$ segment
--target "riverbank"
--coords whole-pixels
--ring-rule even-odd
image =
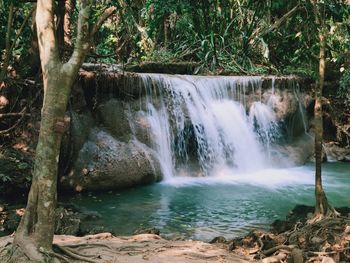
[[[250,232],[248,235],[225,242],[229,247],[229,249],[237,254],[242,254],[247,255],[250,260],[264,260],[263,263],[282,262],[302,263],[304,262],[323,263],[350,262],[350,209],[345,207],[335,209],[340,214],[336,217],[327,217],[311,224],[308,220],[312,218],[314,208],[309,206],[297,205],[289,214],[285,220],[276,220],[271,226],[269,231],[258,230]]]
[[[116,262],[121,263],[139,263],[143,262],[162,263],[195,263],[199,262],[218,263],[248,263],[249,261],[240,256],[228,251],[225,246],[221,244],[210,244],[199,241],[194,241],[190,240],[184,241],[172,241],[166,240],[157,235],[151,234],[143,234],[126,237],[117,237],[113,236],[109,233],[103,233],[95,235],[90,235],[83,237],[79,237],[63,235],[56,235],[54,238],[54,245],[60,258],[61,262],[81,262],[112,263]],[[1,262],[7,262],[6,254],[13,240],[11,236],[0,238],[0,252]],[[19,258],[12,262],[23,263],[28,261],[19,261]],[[59,251],[58,246],[64,249]]]
[[[350,262],[350,208],[336,208],[340,215],[335,218],[327,218],[311,224],[307,221],[312,215],[313,207],[299,205],[292,210],[285,220],[276,220],[271,226],[271,230],[255,230],[242,237],[228,240],[221,236],[215,238],[209,243],[201,241],[189,240],[168,240],[156,234],[145,233],[129,236],[114,236],[110,233],[102,233],[80,237],[69,235],[55,235],[53,245],[54,252],[46,252],[49,257],[55,257],[60,262],[133,263],[151,262],[156,263],[195,263],[199,262],[216,263],[247,263],[252,262],[271,263],[280,262],[301,263],[305,262],[322,263]],[[18,257],[12,249],[13,235],[0,237],[0,262],[12,263],[10,262],[23,263],[28,261]]]

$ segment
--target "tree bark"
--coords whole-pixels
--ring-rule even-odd
[[[321,29],[319,36],[320,45],[319,66],[319,79],[316,85],[315,96],[314,116],[315,128],[315,192],[316,202],[315,211],[315,215],[319,216],[324,214],[325,216],[328,205],[327,199],[323,189],[322,182],[321,172],[322,160],[322,151],[323,131],[322,108],[322,93],[324,82],[325,58],[325,39],[323,33]]]
[[[323,133],[322,100],[322,96],[324,84],[325,62],[325,51],[326,41],[325,37],[326,33],[325,30],[324,19],[322,13],[319,9],[319,4],[314,2],[316,21],[319,26],[319,43],[320,47],[319,56],[319,75],[318,80],[316,84],[315,91],[314,121],[315,125],[315,198],[316,200],[314,216],[309,222],[314,222],[319,220],[326,216],[336,216],[338,213],[334,209],[328,202],[326,195],[323,188],[321,170],[322,172],[322,151]]]
[[[54,213],[56,205],[57,181],[57,166],[62,133],[56,129],[57,122],[63,119],[67,103],[70,86],[68,76],[64,76],[62,70],[62,65],[59,58],[57,42],[55,36],[55,30],[53,12],[53,1],[38,0],[36,18],[42,73],[43,71],[44,98],[41,116],[41,122],[40,131],[36,153],[32,184],[28,197],[26,211],[17,230],[14,243],[18,245],[27,257],[34,260],[43,260],[42,256],[38,250],[41,247],[47,250],[51,250],[54,228]]]
[[[1,85],[7,73],[7,70],[10,58],[10,44],[11,38],[12,26],[14,11],[14,6],[12,2],[11,3],[9,8],[9,12],[7,24],[6,37],[5,43],[6,47],[4,60],[2,70],[1,68],[0,77],[0,85]]]
[[[77,34],[75,46],[72,56],[67,63],[62,63],[59,54],[59,50],[55,33],[55,29],[53,4],[54,0],[37,0],[37,6],[36,21],[44,89],[44,98],[41,116],[41,122],[39,138],[36,153],[32,184],[28,197],[27,207],[15,235],[14,245],[17,245],[24,254],[31,260],[35,260],[44,261],[42,251],[51,251],[54,232],[54,216],[57,198],[57,173],[61,140],[65,129],[66,123],[64,117],[72,85],[88,51],[92,37],[91,32],[96,32],[98,27],[103,24],[99,19],[94,27],[89,31],[89,23],[90,11],[92,4],[92,0],[81,0],[78,19]],[[107,19],[103,14],[102,18]]]
[[[60,55],[60,56],[64,55],[65,40],[64,23],[65,22],[64,19],[66,10],[65,9],[65,1],[58,1],[56,9],[56,36],[58,44]]]
[[[65,6],[64,25],[64,40],[67,45],[71,46],[71,25],[72,25],[71,21],[74,8],[76,4],[76,0],[66,0],[65,2]]]

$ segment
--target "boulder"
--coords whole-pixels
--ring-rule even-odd
[[[65,133],[62,138],[60,158],[60,165],[59,165],[61,173],[66,173],[67,169],[72,166],[72,164],[77,158],[79,152],[88,138],[91,130],[94,125],[95,125],[95,121],[90,111],[86,111],[79,113],[72,111],[66,115],[71,117],[70,125],[69,129]]]
[[[314,152],[314,138],[312,135],[308,134],[304,134],[304,135],[299,137],[291,143],[280,146],[276,146],[277,151],[279,155],[280,159],[276,158],[276,161],[281,162],[281,160],[287,160],[291,163],[282,163],[282,166],[293,166],[298,165],[296,166],[302,165],[311,160],[312,160]]]
[[[129,123],[127,111],[124,107],[124,103],[120,100],[116,99],[111,99],[98,107],[98,112],[99,118],[101,122],[101,126],[105,127],[111,134],[119,140],[127,142],[131,137],[131,129]]]
[[[154,154],[153,150],[136,140],[132,140],[125,142],[118,140],[106,131],[98,128],[93,128],[88,139],[84,144],[80,151],[71,171],[65,176],[61,177],[61,183],[65,188],[72,189],[79,192],[83,190],[107,190],[131,187],[136,185],[147,184],[161,180],[161,175],[160,166]]]
[[[329,161],[339,161],[350,162],[350,148],[343,148],[339,146],[334,142],[327,142],[329,143],[324,143],[324,150],[326,154],[328,162]]]

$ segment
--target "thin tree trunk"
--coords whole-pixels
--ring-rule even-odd
[[[65,40],[64,24],[65,10],[65,1],[59,1],[57,2],[56,15],[56,36],[58,44],[60,55],[61,56],[64,54]]]
[[[315,105],[314,109],[315,125],[315,192],[316,200],[315,215],[325,215],[328,205],[327,199],[324,192],[322,185],[321,169],[322,163],[322,151],[323,131],[322,108],[322,93],[324,82],[325,58],[325,39],[323,33],[321,29],[319,36],[320,45],[319,66],[319,79],[316,85],[315,96]]]
[[[12,26],[14,11],[14,6],[12,2],[11,3],[9,9],[8,21],[7,25],[6,36],[6,47],[4,60],[2,68],[0,74],[0,85],[1,85],[7,74],[7,69],[9,64],[10,58],[10,49],[11,45],[10,44],[11,38]]]
[[[169,16],[169,15],[167,12],[165,15],[164,13],[163,20],[164,37],[164,48],[167,49],[168,49],[169,43],[170,36],[169,38],[170,33]]]
[[[12,52],[16,45],[17,41],[22,34],[24,30],[27,23],[35,10],[35,6],[34,6],[24,19],[13,40],[11,44],[11,36],[13,20],[14,10],[13,4],[11,3],[9,14],[7,29],[6,40],[6,46],[4,62],[3,61],[3,66],[0,73],[0,85],[5,80],[7,73],[7,69],[9,65],[12,56]]]
[[[317,19],[317,24],[320,26],[319,31],[319,42],[320,46],[319,59],[319,77],[315,89],[315,102],[314,111],[315,133],[315,198],[316,200],[314,216],[309,222],[314,222],[319,220],[326,216],[330,217],[333,216],[337,216],[338,214],[333,207],[329,204],[325,193],[323,189],[322,182],[322,177],[321,173],[322,169],[322,151],[323,133],[322,100],[322,96],[324,84],[325,62],[325,48],[326,44],[324,19],[322,13],[319,9],[318,3],[314,3],[315,11],[315,15]]]
[[[21,56],[21,63],[28,63],[29,69],[27,72],[28,76],[34,76],[39,72],[40,68],[40,62],[39,45],[37,36],[36,23],[35,16],[36,18],[36,12],[33,12],[32,17],[32,26],[31,24],[32,34],[31,45],[28,51],[28,56],[23,56],[23,59]],[[34,10],[36,10],[36,2],[34,5]]]
[[[64,25],[64,40],[67,45],[71,46],[71,31],[72,33],[71,26],[71,22],[72,16],[74,9],[76,0],[66,0],[65,2],[65,6]]]

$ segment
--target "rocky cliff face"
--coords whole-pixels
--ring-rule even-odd
[[[118,73],[104,72],[100,73],[84,72],[73,91],[71,110],[66,114],[71,116],[71,127],[65,138],[63,145],[61,175],[60,180],[62,187],[76,191],[93,190],[100,190],[124,188],[159,181],[167,173],[171,173],[179,167],[185,156],[186,165],[199,158],[200,151],[198,138],[188,105],[183,101],[187,98],[175,99],[174,91],[171,85],[180,85],[184,78],[178,75],[179,82],[170,83],[166,74],[159,77],[154,74],[148,76],[131,73]],[[295,86],[302,82],[298,79],[266,77],[267,78],[251,77],[255,81],[250,81],[249,77],[237,78],[237,82],[232,87],[231,78],[217,77],[218,82],[223,88],[228,87],[233,93],[227,98],[241,102],[247,113],[255,106],[267,105],[274,115],[274,122],[279,134],[278,138],[273,138],[274,142],[271,149],[271,158],[280,163],[281,158],[288,161],[285,165],[303,164],[313,154],[313,141],[312,136],[306,134],[308,128],[305,110],[309,101],[304,91],[300,93],[300,89]],[[189,79],[195,84],[208,81],[216,86],[214,77],[197,77]],[[159,141],[162,137],[158,133],[169,133],[169,138]],[[272,139],[255,131],[262,140]],[[265,118],[254,115],[251,120],[254,125],[255,118]],[[154,109],[157,115],[149,113]],[[182,115],[175,113],[180,110]],[[167,149],[163,144],[169,144]],[[185,155],[179,151],[186,151]],[[172,151],[168,157],[167,152]],[[180,123],[179,118],[184,118]]]

